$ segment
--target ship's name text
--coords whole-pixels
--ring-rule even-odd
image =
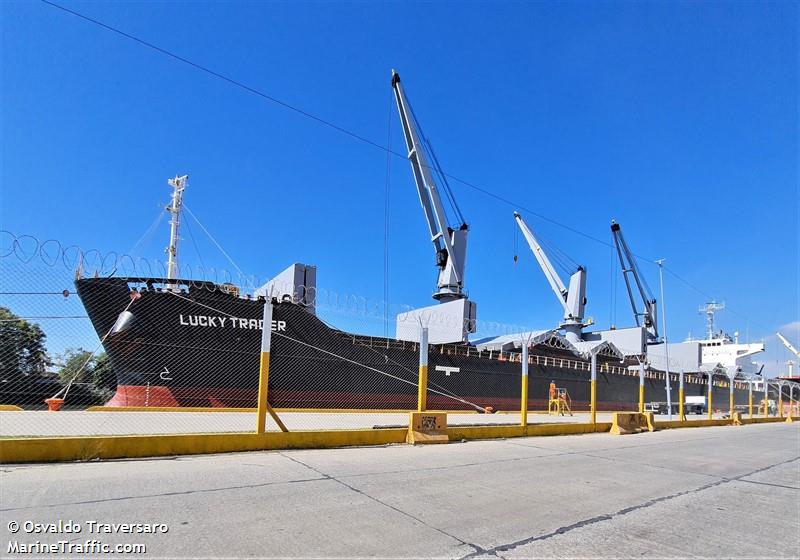
[[[179,319],[180,325],[195,327],[209,327],[239,329],[252,329],[263,330],[263,319],[250,319],[234,317],[195,315],[186,315],[180,314]],[[286,330],[286,321],[280,320],[272,320],[271,327],[272,331],[282,332]]]

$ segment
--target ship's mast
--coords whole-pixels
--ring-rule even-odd
[[[167,267],[167,278],[171,280],[176,278],[178,274],[178,247],[179,237],[180,215],[182,207],[182,201],[183,193],[187,185],[188,175],[184,175],[168,179],[168,183],[173,189],[170,205],[165,207],[166,211],[171,214],[170,227],[170,240],[169,245],[166,250],[168,256]]]
[[[714,316],[716,311],[725,309],[725,304],[713,301],[699,307],[699,312],[706,314],[707,334],[707,339],[712,340],[715,334],[714,321]]]

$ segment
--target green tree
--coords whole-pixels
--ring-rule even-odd
[[[29,376],[40,376],[46,373],[46,368],[50,363],[45,348],[45,334],[38,325],[30,323],[11,312],[8,308],[0,307],[0,380],[13,381]]]
[[[116,378],[108,355],[104,352],[94,357],[91,352],[82,348],[72,348],[65,351],[59,358],[61,367],[58,373],[60,381],[65,385],[71,382],[76,383],[90,383],[92,391],[100,397],[107,400],[113,396],[117,385]]]
[[[116,390],[117,384],[117,380],[109,358],[107,354],[103,352],[96,357],[94,365],[92,381],[97,394],[105,399],[110,399]]]
[[[81,383],[89,382],[92,379],[94,367],[94,358],[91,351],[80,348],[69,348],[58,358],[61,365],[58,374],[59,378],[64,385],[70,382]]]

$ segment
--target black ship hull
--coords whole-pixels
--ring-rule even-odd
[[[237,297],[223,286],[202,282],[171,281],[143,278],[96,278],[76,280],[76,289],[109,357],[118,380],[117,392],[107,406],[162,407],[255,407],[258,384],[263,301]],[[274,304],[269,382],[269,402],[275,408],[408,410],[416,408],[419,349],[416,343],[350,334],[330,328],[302,306],[293,303]],[[521,367],[518,354],[486,352],[467,345],[446,344],[430,346],[428,408],[450,410],[519,410],[521,391]],[[529,373],[529,409],[546,409],[550,381],[567,390],[574,410],[588,410],[590,397],[589,362],[577,358],[567,350],[540,344],[531,350]],[[597,392],[598,410],[633,410],[638,406],[639,373],[613,358],[601,358],[598,363]],[[667,401],[664,373],[648,372],[645,382],[646,401]],[[707,385],[700,376],[686,375],[685,392],[686,396],[707,395]],[[727,409],[730,388],[723,381],[714,381],[713,407]],[[748,404],[747,384],[735,383],[735,404]],[[672,400],[677,402],[678,384],[676,375],[671,383]]]

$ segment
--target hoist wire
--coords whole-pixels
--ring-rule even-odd
[[[201,253],[190,226],[190,221],[185,219],[185,224],[196,253],[200,262],[201,267],[206,270],[205,264],[204,264]]]

